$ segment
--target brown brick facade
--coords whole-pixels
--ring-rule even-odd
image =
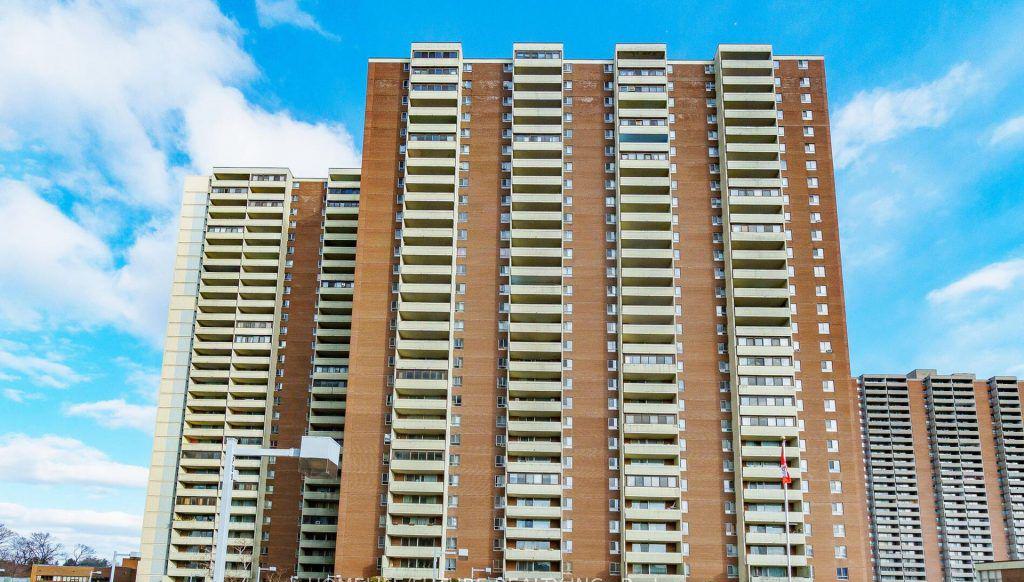
[[[615,339],[615,334],[608,334],[606,323],[615,321],[615,317],[606,315],[605,306],[608,302],[606,267],[615,265],[607,259],[606,250],[615,248],[614,243],[606,242],[606,232],[614,230],[614,226],[606,224],[605,214],[614,210],[605,206],[604,180],[615,176],[605,170],[605,164],[614,161],[614,156],[605,156],[604,147],[612,143],[603,134],[614,125],[605,122],[604,115],[612,109],[604,107],[604,98],[611,95],[603,86],[613,75],[604,73],[601,64],[575,64],[572,71],[564,73],[564,78],[573,82],[572,105],[564,108],[574,116],[572,122],[564,125],[574,133],[565,143],[574,149],[564,159],[573,169],[564,175],[573,181],[573,188],[564,194],[572,197],[572,204],[564,208],[573,215],[573,240],[562,243],[574,253],[563,264],[573,268],[572,295],[563,299],[573,304],[573,312],[563,317],[573,325],[571,333],[573,370],[564,374],[572,380],[572,389],[563,392],[572,399],[572,408],[565,411],[573,417],[572,429],[566,432],[572,439],[572,449],[564,451],[573,458],[573,465],[563,473],[573,479],[571,510],[562,512],[564,519],[573,519],[573,532],[565,532],[565,539],[572,542],[572,553],[565,556],[575,578],[609,578],[609,563],[619,557],[610,553],[610,544],[619,535],[609,533],[608,521],[620,519],[618,512],[609,512],[609,500],[614,493],[608,490],[609,479],[619,473],[609,469],[609,457],[618,456],[608,448],[608,439],[616,434],[609,429],[609,420],[618,416],[606,406],[608,397],[616,395],[608,390],[607,381],[616,375],[608,370],[608,361],[616,355],[607,351],[607,343]]]
[[[724,462],[733,457],[723,449],[723,440],[731,441],[731,434],[722,431],[722,421],[730,422],[733,415],[721,405],[729,400],[729,395],[720,391],[720,384],[729,380],[729,373],[719,371],[719,361],[727,361],[728,357],[718,346],[726,346],[727,336],[717,330],[719,325],[726,326],[724,280],[715,278],[715,268],[724,266],[723,262],[714,260],[714,251],[723,251],[722,241],[714,242],[713,233],[721,235],[722,227],[713,224],[712,216],[721,217],[721,211],[713,206],[712,178],[708,147],[715,144],[707,134],[718,126],[708,119],[706,82],[714,82],[714,74],[705,74],[704,64],[678,64],[673,67],[676,154],[672,160],[676,167],[679,242],[674,246],[679,253],[682,323],[684,397],[686,405],[684,410],[688,490],[686,499],[688,513],[691,574],[697,580],[727,580],[727,544],[737,544],[737,536],[727,534],[726,523],[735,524],[735,517],[726,514],[726,501],[735,501],[735,495],[724,491],[723,481],[731,478],[731,474],[724,471]]]
[[[402,65],[397,63],[371,65],[368,76],[362,178],[353,304],[352,335],[343,460],[335,572],[350,576],[373,576],[377,574],[378,538],[384,531],[378,527],[378,518],[382,515],[380,499],[386,490],[381,481],[383,466],[387,387],[391,372],[387,358],[394,353],[389,346],[389,322],[394,316],[390,310],[395,220],[401,119]]]
[[[799,59],[781,59],[776,75],[782,81],[775,91],[783,97],[778,106],[784,117],[778,123],[786,132],[779,140],[787,146],[783,158],[787,164],[788,189],[790,218],[788,228],[792,234],[790,265],[795,271],[790,284],[795,286],[793,321],[797,327],[793,339],[801,344],[797,356],[801,364],[797,377],[802,383],[802,391],[805,452],[803,456],[807,463],[809,489],[805,496],[812,508],[809,521],[814,535],[814,563],[816,572],[828,575],[840,567],[848,567],[851,580],[870,580],[870,571],[862,566],[869,562],[866,503],[857,394],[849,385],[850,368],[835,184],[832,168],[831,135],[824,64],[823,60],[807,60],[804,70]],[[830,507],[833,502],[843,502],[843,516],[831,516]],[[833,525],[845,525],[846,535],[842,538],[833,537]],[[838,558],[832,546],[846,546],[847,558]],[[827,447],[828,440],[839,440],[839,452],[830,452]],[[830,492],[831,480],[842,482],[842,493]],[[828,461],[839,461],[841,473],[829,472]],[[837,420],[836,431],[824,430],[828,419]],[[822,352],[821,342],[830,342],[831,352]],[[824,391],[825,381],[833,382],[834,392]],[[814,267],[824,267],[825,277],[816,276]],[[824,284],[827,295],[821,297],[815,289]],[[828,333],[821,333],[819,323],[828,323]],[[826,411],[826,401],[834,401],[834,411]],[[813,127],[814,136],[805,135],[804,127]],[[807,161],[816,161],[817,170],[807,168]],[[807,178],[817,178],[817,187],[810,186]],[[814,257],[815,249],[821,249],[824,258]],[[827,305],[827,314],[820,313],[818,305]],[[831,362],[831,371],[824,371],[823,362]],[[806,144],[814,144],[813,154],[806,150]],[[822,240],[815,240],[814,231],[820,231]],[[809,79],[809,86],[801,86],[801,79]],[[810,103],[804,102],[801,95],[810,95]],[[803,119],[806,111],[811,112],[812,119]]]
[[[270,444],[272,448],[297,448],[306,432],[315,325],[314,320],[319,282],[320,235],[325,192],[323,181],[302,181],[292,192],[291,208],[295,213],[289,218],[297,225],[290,230],[287,253],[291,266],[286,268],[284,297],[289,303],[282,311],[281,338],[286,344],[279,350],[278,375],[276,382],[281,388],[274,391],[272,411]],[[302,480],[299,474],[297,459],[282,457],[270,465],[275,477],[267,481],[274,491],[266,495],[267,505],[264,513],[269,525],[263,547],[265,552],[260,561],[264,567],[273,566],[283,576],[289,577],[295,574],[295,562],[298,546],[302,501]]]
[[[497,367],[499,357],[505,355],[499,348],[499,238],[501,207],[501,179],[509,175],[501,171],[501,163],[509,159],[501,153],[501,130],[512,125],[501,121],[502,113],[512,109],[502,105],[503,89],[502,81],[512,76],[503,73],[502,64],[478,64],[463,77],[474,84],[463,93],[471,98],[471,103],[463,106],[463,111],[470,114],[471,122],[462,125],[472,130],[472,138],[462,140],[471,149],[467,157],[469,170],[458,173],[469,180],[469,186],[459,191],[468,198],[468,204],[459,204],[459,211],[468,213],[468,220],[457,227],[466,231],[466,239],[457,241],[458,248],[465,249],[465,256],[456,259],[466,266],[466,275],[455,278],[457,283],[466,284],[466,293],[454,299],[464,304],[464,311],[457,316],[465,321],[464,331],[453,336],[462,340],[463,348],[454,350],[454,357],[462,359],[463,386],[453,388],[453,395],[461,398],[461,406],[452,408],[452,414],[460,416],[460,426],[451,430],[463,443],[450,449],[461,458],[460,466],[450,470],[460,478],[458,486],[450,487],[450,493],[459,497],[459,506],[449,513],[458,518],[458,530],[449,534],[457,538],[457,546],[468,551],[468,556],[458,560],[453,576],[470,577],[472,569],[501,568],[501,552],[494,550],[494,540],[501,540],[500,532],[493,529],[494,520],[503,516],[493,500],[501,491],[495,487],[495,476],[505,472],[496,466],[495,457],[504,454],[504,449],[496,446],[497,426],[499,411],[496,400],[505,393],[498,388],[498,378],[505,373]]]

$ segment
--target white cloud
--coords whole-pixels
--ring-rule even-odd
[[[121,356],[113,359],[125,372],[124,379],[125,385],[132,389],[135,394],[141,397],[148,402],[155,402],[158,394],[161,375],[160,368],[148,368],[126,357]]]
[[[178,129],[173,113],[191,100],[196,88],[242,81],[255,74],[255,65],[239,44],[240,30],[207,0],[172,2],[80,0],[65,3],[11,0],[0,14],[0,78],[0,127],[6,126],[21,148],[39,148],[58,155],[70,165],[50,174],[59,183],[65,176],[77,179],[65,182],[72,187],[84,177],[82,196],[115,195],[129,203],[173,208],[177,205],[179,170],[167,162]],[[108,181],[111,188],[97,187]]]
[[[15,329],[38,329],[51,321],[66,322],[88,326],[106,324],[145,337],[158,337],[164,328],[166,317],[165,310],[173,260],[173,223],[156,228],[143,228],[120,265],[108,244],[73,220],[23,182],[0,178],[0,215],[4,225],[0,230],[0,243],[6,251],[0,255],[0,271],[20,275],[0,279],[0,292],[8,307],[0,313],[0,321]]]
[[[940,289],[934,290],[928,294],[928,299],[935,303],[942,303],[965,298],[981,291],[1005,291],[1013,288],[1021,292],[1020,286],[1024,285],[1024,259],[1011,259],[988,265]],[[1022,284],[1018,285],[1019,280]]]
[[[843,168],[857,161],[870,146],[894,139],[902,132],[919,128],[942,126],[963,102],[981,88],[982,73],[966,62],[952,67],[942,78],[905,89],[878,88],[857,93],[852,100],[840,108],[833,117],[833,139],[837,167]]]
[[[239,88],[259,74],[257,68],[241,45],[241,30],[210,0],[186,0],[170,3],[141,0],[73,0],[69,2],[10,0],[0,12],[0,139],[0,244],[0,271],[19,275],[0,279],[0,325],[12,329],[110,326],[146,339],[158,346],[164,332],[182,176],[208,172],[212,165],[290,165],[297,174],[322,175],[329,166],[354,164],[358,159],[351,135],[339,124],[295,120],[287,111],[270,111],[247,100]]]
[[[83,381],[85,377],[77,373],[73,369],[57,360],[57,356],[42,357],[29,353],[28,346],[11,341],[0,339],[0,371],[5,379],[17,379],[23,376],[36,385],[58,388],[65,388],[75,383]],[[4,268],[0,263],[0,271]],[[4,212],[1,205],[0,212]]]
[[[301,9],[297,0],[256,0],[255,4],[256,8],[258,21],[261,27],[268,28],[280,25],[289,25],[304,29],[311,30],[331,39],[337,39],[336,36],[324,30],[312,15]]]
[[[110,428],[129,428],[152,433],[155,423],[156,406],[152,405],[140,405],[127,403],[123,398],[103,401],[80,403],[66,406],[64,411],[66,415],[91,418],[101,425]]]
[[[920,344],[920,361],[928,362],[928,366],[942,369],[974,372],[983,377],[1000,374],[1024,375],[1024,344],[1021,340],[1021,331],[1024,327],[1024,259],[1010,259],[988,265],[928,294],[928,311]]]
[[[16,403],[23,403],[29,400],[34,400],[40,398],[39,394],[27,392],[22,390],[11,388],[7,388],[2,391],[5,398]]]
[[[66,509],[31,507],[10,502],[0,502],[0,522],[23,535],[36,531],[44,531],[52,533],[68,549],[80,543],[94,547],[101,556],[110,556],[115,551],[124,552],[138,549],[141,532],[141,519],[140,515],[117,511],[100,511],[84,509]]]
[[[187,144],[195,166],[207,172],[212,166],[253,165],[286,166],[296,175],[302,177],[323,176],[329,167],[359,165],[359,160],[352,137],[343,126],[323,123],[313,124],[297,121],[285,112],[268,112],[247,102],[241,92],[234,88],[219,87],[203,92],[185,112],[186,125],[190,128]]]
[[[110,459],[107,454],[76,439],[50,435],[32,437],[22,434],[11,433],[0,436],[0,481],[13,483],[86,485],[125,488],[144,488],[147,481],[147,468],[121,463]]]
[[[1009,119],[998,125],[993,131],[989,143],[993,146],[1009,141],[1015,140],[1024,136],[1024,115],[1020,115]]]

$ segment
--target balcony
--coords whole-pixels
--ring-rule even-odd
[[[558,519],[561,515],[561,509],[557,504],[553,506],[530,506],[508,505],[505,510],[506,518],[511,519],[523,518],[524,519],[532,519],[536,518],[545,519]]]
[[[508,433],[511,435],[527,435],[548,436],[561,435],[561,425],[559,420],[547,421],[532,420],[530,421],[509,419],[508,424]]]
[[[381,571],[381,575],[386,579],[423,580],[433,580],[437,578],[438,574],[436,568],[408,568],[384,566]]]
[[[440,537],[443,533],[442,525],[407,525],[388,523],[386,527],[386,533],[393,536],[414,537]]]
[[[391,503],[387,506],[389,515],[412,516],[441,516],[444,512],[444,507],[441,503],[436,504],[424,503]]]
[[[511,539],[532,539],[539,540],[543,539],[552,540],[559,540],[561,537],[561,530],[556,528],[532,528],[508,527],[506,530],[506,538]]]

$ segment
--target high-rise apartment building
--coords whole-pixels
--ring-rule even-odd
[[[476,576],[509,580],[591,578],[676,582],[687,580],[867,580],[871,577],[857,390],[850,379],[824,68],[821,58],[776,56],[768,45],[722,45],[712,60],[672,61],[664,44],[619,44],[607,60],[568,60],[561,44],[515,44],[506,59],[466,58],[459,43],[416,43],[408,58],[370,61],[361,170],[330,170],[326,179],[295,178],[284,168],[223,168],[187,182],[144,535],[142,573],[150,582],[207,577],[217,510],[221,446],[226,436],[262,446],[293,447],[304,433],[343,440],[340,480],[303,479],[290,459],[242,459],[230,516],[229,576],[275,567],[278,576],[413,579]]]
[[[1024,560],[1024,421],[1021,416],[1021,394],[1024,384],[1013,377],[994,377],[982,382],[972,374],[939,375],[935,370],[917,370],[905,375],[863,375],[858,380],[861,397],[875,573],[878,582],[927,581],[975,581],[975,564],[1007,559]]]
[[[221,448],[226,437],[235,437],[241,444],[285,448],[298,446],[302,434],[343,438],[360,176],[358,169],[331,169],[327,179],[299,180],[281,168],[216,169],[213,176],[186,180],[161,384],[156,434],[143,529],[141,575],[148,580],[208,577],[219,494]],[[246,578],[256,564],[278,563],[304,578],[322,578],[333,571],[339,480],[299,478],[296,459],[239,458],[229,529],[229,577]]]

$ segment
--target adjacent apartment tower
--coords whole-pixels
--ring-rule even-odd
[[[468,59],[458,43],[416,43],[408,58],[370,60],[361,169],[328,169],[325,177],[308,179],[279,168],[219,168],[186,184],[143,543],[145,582],[209,579],[224,438],[267,447],[295,447],[303,435],[331,436],[343,444],[340,479],[302,478],[293,459],[242,458],[229,514],[228,576],[316,579],[330,575],[404,580],[472,577],[509,580],[630,579],[636,582],[870,580],[871,567],[857,390],[850,377],[824,66],[820,57],[777,57],[768,45],[721,45],[713,60],[670,61],[664,44],[619,44],[608,60],[567,60],[560,43],[516,43],[506,59]]]
[[[862,375],[858,381],[861,394],[875,573],[879,582],[927,581],[974,582],[976,564],[998,560],[1024,560],[1024,422],[1021,415],[1021,396],[1024,384],[1013,377],[994,377],[982,382],[972,374],[939,375],[935,370],[917,370],[905,375]]]

